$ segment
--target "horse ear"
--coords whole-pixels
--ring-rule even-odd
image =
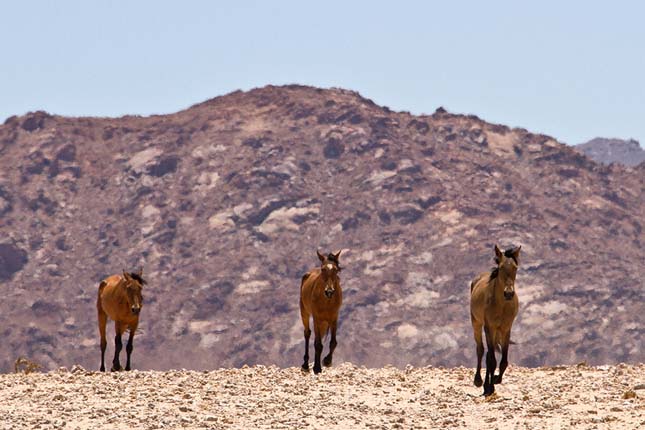
[[[138,273],[139,277],[143,278],[143,267],[142,265]]]
[[[499,264],[499,261],[501,261],[501,257],[503,256],[503,252],[500,249],[497,244],[495,244],[494,249],[496,256],[496,260]]]
[[[335,259],[338,261],[340,255],[342,251],[343,250],[339,250],[336,254],[334,254]]]
[[[126,270],[124,269],[122,270],[124,279],[128,280],[128,282],[131,278],[128,272],[124,271]]]
[[[320,250],[317,250],[317,255],[321,262],[324,262],[325,261],[325,257],[318,251]]]
[[[519,256],[521,248],[521,245],[517,247],[512,251],[512,254],[515,260],[518,261],[519,261]]]

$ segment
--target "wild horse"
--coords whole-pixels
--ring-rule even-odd
[[[331,337],[329,345],[329,354],[323,358],[323,364],[327,367],[331,367],[333,354],[337,345],[336,334],[339,310],[342,302],[342,291],[338,274],[341,270],[339,263],[340,251],[335,254],[329,253],[326,257],[317,251],[321,266],[306,273],[302,278],[300,292],[300,312],[304,327],[305,349],[304,362],[302,366],[303,371],[309,371],[309,341],[311,333],[310,324],[310,317],[313,316],[314,330],[315,337],[314,342],[315,353],[313,370],[316,375],[322,371],[320,359],[323,347],[322,340],[327,333],[331,331]]]
[[[482,326],[486,335],[487,352],[486,361],[486,374],[483,382],[484,388],[484,395],[488,396],[494,393],[494,385],[501,383],[504,372],[508,364],[508,349],[510,344],[511,328],[518,311],[519,304],[517,295],[515,291],[515,280],[519,262],[520,246],[508,249],[503,252],[495,245],[495,261],[497,265],[492,271],[482,273],[471,282],[471,297],[470,304],[472,325],[477,348],[477,369],[475,375],[474,384],[479,388],[483,383],[480,375],[482,358],[484,350],[482,339]],[[502,355],[498,375],[494,375],[496,364],[495,349],[501,349]]]
[[[99,286],[97,302],[98,322],[100,335],[101,361],[100,371],[105,371],[104,358],[107,343],[106,338],[106,327],[108,317],[115,322],[115,353],[111,370],[116,371],[122,370],[119,359],[119,355],[122,348],[122,335],[127,328],[129,332],[129,339],[126,347],[127,357],[125,370],[131,370],[131,355],[133,348],[133,340],[139,321],[139,315],[143,304],[142,287],[147,283],[143,278],[143,268],[137,273],[123,271],[123,275],[112,275],[102,281]]]

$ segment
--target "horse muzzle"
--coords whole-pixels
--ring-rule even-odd
[[[141,308],[139,307],[133,307],[132,306],[131,311],[134,315],[139,315]]]
[[[333,296],[334,292],[334,290],[325,290],[324,293],[327,298],[331,298]]]
[[[511,300],[514,296],[514,291],[504,291],[504,296],[505,300]]]

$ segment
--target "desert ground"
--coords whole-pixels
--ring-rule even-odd
[[[401,369],[390,367],[371,369],[343,363],[318,375],[301,373],[301,369],[258,366],[200,372],[184,370],[101,373],[76,366],[45,373],[0,374],[0,428],[5,429],[175,429],[391,429],[446,428],[493,429],[635,429],[645,427],[645,364],[590,367],[584,364],[530,369],[510,366],[495,395],[485,399],[472,383],[473,369],[463,368],[408,367]]]

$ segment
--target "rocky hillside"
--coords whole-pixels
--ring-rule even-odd
[[[4,397],[0,405],[0,422],[5,429],[147,429],[372,429],[457,429],[509,428],[542,429],[637,429],[645,424],[645,365],[627,365],[592,367],[583,365],[546,367],[533,369],[510,366],[494,396],[484,399],[479,388],[472,386],[472,370],[464,368],[442,369],[430,367],[397,369],[392,367],[370,369],[346,363],[315,376],[303,375],[299,369],[258,366],[239,369],[222,369],[204,372],[188,371],[139,371],[105,374],[87,372],[77,366],[44,374],[0,374],[0,390]]]
[[[344,298],[335,362],[349,361],[369,366],[474,365],[475,355],[468,310],[469,280],[492,265],[493,243],[523,245],[517,287],[522,309],[514,328],[510,362],[530,366],[559,363],[644,362],[642,320],[645,276],[643,164],[635,168],[599,165],[547,136],[485,122],[474,116],[451,115],[441,108],[426,117],[391,111],[351,91],[293,86],[267,87],[216,98],[171,115],[115,118],[66,118],[39,112],[8,119],[0,128],[0,325],[3,334],[0,370],[10,371],[17,356],[24,355],[50,369],[79,362],[87,368],[99,368],[99,352],[95,305],[98,283],[105,275],[143,266],[148,283],[132,362],[137,369],[206,369],[247,364],[300,365],[304,340],[297,306],[300,275],[318,264],[316,250],[342,250]]]
[[[595,161],[604,164],[618,163],[628,166],[636,166],[645,161],[645,151],[640,146],[638,141],[632,139],[628,140],[599,138],[594,138],[588,142],[574,146],[574,148],[583,153]]]

